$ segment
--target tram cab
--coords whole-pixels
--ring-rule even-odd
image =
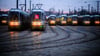
[[[8,29],[11,30],[22,30],[27,28],[28,26],[27,25],[29,20],[28,19],[28,14],[25,12],[19,9],[11,9],[8,13]]]
[[[51,25],[56,25],[56,15],[49,15],[48,18],[48,24]]]
[[[31,24],[30,22],[31,30],[45,30],[46,26],[45,23],[45,19],[46,19],[44,10],[40,9],[33,9],[30,14],[30,20]]]

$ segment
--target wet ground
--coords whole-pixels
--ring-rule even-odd
[[[22,31],[8,31],[8,30],[7,26],[0,26],[0,56],[100,56],[99,54],[100,52],[100,26],[48,26],[47,24],[45,31],[30,31],[29,29]]]

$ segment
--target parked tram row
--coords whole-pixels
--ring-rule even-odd
[[[70,16],[65,15],[61,15],[57,16],[55,15],[51,15],[47,17],[48,24],[51,25],[74,25],[87,26],[97,26],[95,25],[100,26],[100,15],[68,15]]]
[[[83,25],[87,26],[94,25],[96,26],[96,25],[100,26],[100,15],[65,15],[67,14],[63,15],[65,14],[61,15],[57,16],[57,15],[52,14],[48,16],[46,16],[46,14],[44,10],[40,9],[34,9],[29,12],[31,13],[27,13],[19,9],[11,9],[8,13],[8,15],[5,15],[1,17],[0,15],[1,20],[0,18],[0,24],[7,24],[8,25],[8,29],[11,30],[21,30],[29,28],[31,30],[45,30],[46,26],[46,24],[50,25],[50,26],[54,25],[54,26],[58,25],[63,26],[72,25],[76,26],[78,25],[85,26]]]

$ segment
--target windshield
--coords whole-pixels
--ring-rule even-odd
[[[17,12],[10,12],[9,15],[9,20],[12,21],[18,21],[19,19],[18,20],[19,13]]]
[[[77,17],[73,17],[72,20],[78,20],[78,18]]]
[[[90,17],[84,17],[84,20],[90,20]]]
[[[52,16],[48,18],[50,19],[48,20],[55,20],[57,18],[53,16]]]
[[[42,13],[40,12],[33,12],[31,16],[32,16],[32,20],[41,19],[42,19]]]
[[[95,20],[100,20],[100,18],[99,17],[95,17]]]

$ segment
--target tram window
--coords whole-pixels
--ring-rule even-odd
[[[89,17],[85,17],[84,20],[90,20],[90,18]]]
[[[41,13],[41,17],[42,19],[40,20],[45,20],[45,17],[43,13]]]
[[[95,20],[100,20],[99,18],[95,18]]]
[[[67,19],[67,17],[61,17],[61,19],[62,21]]]
[[[37,14],[35,14],[35,18],[33,19],[39,19],[39,15]]]
[[[69,17],[67,20],[69,22],[73,21],[71,20],[73,19]]]
[[[50,17],[50,20],[55,20],[55,17]]]
[[[42,17],[41,13],[37,12],[35,12],[33,13],[32,14],[33,21],[35,19],[41,19],[41,15]]]
[[[73,20],[77,20],[77,18],[73,18]]]
[[[10,14],[9,18],[10,16],[9,20],[12,21],[17,21],[18,19],[18,13],[12,12],[10,12],[9,16]]]
[[[16,21],[18,20],[18,16],[16,15],[14,15],[10,17],[10,20],[13,21],[13,20]]]
[[[22,21],[26,20],[24,19],[24,15],[20,13],[20,17],[21,21]]]

